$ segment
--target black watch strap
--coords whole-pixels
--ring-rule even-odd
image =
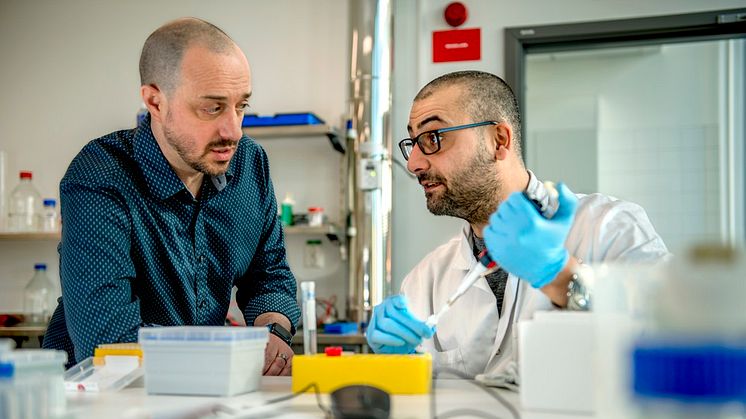
[[[267,325],[270,333],[282,339],[289,347],[291,345],[292,337],[293,337],[292,333],[285,328],[279,323],[271,323]]]

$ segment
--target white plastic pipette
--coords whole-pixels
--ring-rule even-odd
[[[479,263],[462,281],[457,289],[446,302],[439,311],[429,316],[425,323],[430,327],[432,327],[436,325],[443,314],[448,311],[455,301],[459,299],[478,279],[489,271],[497,266],[496,262],[492,261],[485,248],[478,257]]]

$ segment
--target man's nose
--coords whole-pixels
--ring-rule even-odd
[[[429,168],[429,161],[427,157],[422,151],[419,146],[420,145],[415,144],[412,148],[409,158],[407,162],[407,169],[412,173],[416,174]]]
[[[221,138],[237,141],[242,137],[242,132],[241,127],[243,119],[243,113],[233,112],[225,112],[225,116],[221,119],[221,124],[219,128],[219,134]]]

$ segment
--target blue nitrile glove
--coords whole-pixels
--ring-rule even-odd
[[[557,186],[559,207],[553,218],[545,219],[524,194],[520,192],[512,193],[505,201],[500,204],[496,212],[491,215],[489,224],[483,231],[485,244],[492,259],[505,270],[527,281],[535,288],[540,288],[551,282],[564,267],[568,260],[569,256],[564,244],[574,219],[578,201],[576,196],[562,182]]]
[[[418,319],[409,311],[405,296],[401,295],[395,295],[387,298],[374,308],[366,333],[367,342],[375,353],[392,354],[412,354],[423,339],[432,337],[434,333],[434,328],[429,327],[422,321]]]

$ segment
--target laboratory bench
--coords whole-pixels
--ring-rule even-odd
[[[147,395],[141,379],[119,392],[107,393],[67,393],[67,409],[68,417],[80,419],[111,418],[143,419],[148,418],[196,418],[204,416],[226,418],[323,418],[324,414],[317,405],[317,400],[312,391],[286,401],[265,405],[267,401],[290,394],[291,377],[262,377],[259,391],[224,398],[192,396]],[[492,396],[477,388],[472,382],[456,379],[436,379],[435,384],[436,414],[441,417],[448,412],[465,409],[481,411],[481,417],[511,418],[515,416]],[[391,397],[391,418],[432,418],[430,395],[396,395]],[[594,416],[530,411],[522,411],[518,394],[507,390],[491,388],[487,391],[495,392],[519,412],[522,419],[556,419],[589,418]],[[222,406],[234,409],[232,414],[220,413],[214,416],[208,414]],[[324,407],[329,408],[330,398],[328,394],[323,394],[319,397]],[[465,412],[459,417],[470,417]]]
[[[16,344],[16,348],[37,348],[41,347],[44,335],[46,330],[46,326],[31,326],[17,325],[19,326],[0,327],[0,338],[9,338],[14,340]]]

